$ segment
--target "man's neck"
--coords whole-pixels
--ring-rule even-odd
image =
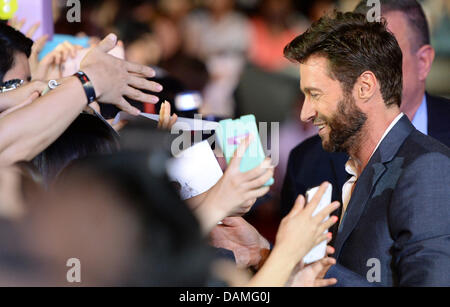
[[[369,117],[362,131],[359,144],[355,148],[354,150],[349,152],[349,154],[355,161],[357,166],[357,171],[358,177],[367,165],[372,155],[384,134],[390,125],[400,113],[399,108],[395,107],[391,107],[383,112],[376,113],[373,117]]]

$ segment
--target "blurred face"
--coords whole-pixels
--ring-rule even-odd
[[[393,11],[395,12],[390,12],[383,15],[387,21],[387,27],[395,36],[402,51],[403,57],[403,83],[402,106],[403,110],[409,102],[413,101],[418,97],[422,97],[424,94],[424,82],[425,80],[421,75],[419,71],[419,61],[417,58],[413,43],[417,41],[414,36],[414,34],[410,29],[406,16],[401,12]]]
[[[325,57],[311,56],[306,62],[300,65],[301,89],[305,96],[304,104],[301,113],[301,120],[305,122],[312,121],[314,125],[318,127],[320,136],[322,140],[322,145],[325,150],[330,152],[341,151],[348,152],[359,144],[362,133],[362,129],[367,119],[367,117],[358,107],[351,93],[347,94],[343,92],[340,82],[331,78],[329,74],[328,65],[328,61]]]
[[[126,47],[126,56],[127,60],[131,62],[136,63],[143,65],[154,65],[158,63],[160,59],[161,53],[161,49],[156,40],[150,35],[146,35],[141,39],[134,42]]]
[[[14,61],[13,65],[9,71],[5,74],[3,81],[4,82],[15,79],[19,79],[23,80],[27,82],[31,80],[31,75],[30,68],[27,56],[24,53],[16,52],[14,56]]]
[[[132,210],[126,210],[130,207],[122,197],[114,192],[112,188],[94,178],[79,177],[74,179],[48,194],[45,198],[32,206],[30,211],[26,234],[30,237],[30,250],[33,255],[49,264],[48,276],[42,276],[43,281],[60,286],[70,286],[65,279],[68,268],[65,263],[71,258],[78,258],[81,263],[81,281],[83,286],[94,286],[117,285],[127,275],[136,255],[140,239],[140,221]]]
[[[206,2],[205,4],[215,13],[222,13],[226,12],[232,8],[234,4],[234,0],[206,0]]]

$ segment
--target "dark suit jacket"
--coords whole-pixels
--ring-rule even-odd
[[[359,178],[338,231],[335,243],[337,265],[331,268],[326,277],[338,278],[338,286],[362,286],[371,285],[366,276],[372,276],[375,259],[380,280],[375,284],[383,286],[450,286],[450,148],[421,133],[414,128],[404,115],[382,141]]]
[[[333,190],[332,201],[342,201],[342,187],[349,176],[345,171],[345,164],[349,157],[344,153],[329,153],[323,150],[320,137],[316,135],[300,144],[292,150],[290,154],[284,182],[281,194],[281,202],[280,209],[281,216],[285,216],[292,208],[296,198],[301,194],[304,195],[307,190],[320,184],[325,181],[330,182],[333,186]],[[427,100],[428,128],[428,134],[447,146],[450,146],[450,101],[444,98],[435,97],[427,94]],[[329,243],[333,246],[336,236],[337,226],[333,226],[330,230],[333,234],[333,240]],[[333,213],[340,218],[340,209]]]
[[[450,100],[440,97],[432,96],[427,93],[426,95],[427,99],[428,130],[428,135],[434,138],[449,147],[450,147]]]

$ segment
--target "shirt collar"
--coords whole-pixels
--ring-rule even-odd
[[[391,123],[385,131],[383,135],[372,153],[369,159],[370,160],[375,152],[376,151],[383,140],[390,131],[404,115],[403,113],[400,113]],[[357,163],[359,163],[350,157],[346,164],[345,165],[345,169],[347,173],[353,176],[358,176],[357,173]]]
[[[426,95],[424,95],[422,102],[414,117],[411,122],[415,128],[424,134],[428,135],[428,125],[427,106],[427,102]]]

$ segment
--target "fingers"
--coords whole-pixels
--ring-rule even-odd
[[[320,202],[320,201],[326,190],[329,184],[328,182],[325,182],[321,184],[318,190],[315,194],[314,196],[308,204],[307,203],[306,210],[307,210],[312,214],[315,210]]]
[[[246,188],[251,189],[253,189],[258,188],[262,186],[272,178],[274,173],[274,169],[272,168],[268,168],[270,169],[266,169],[262,176],[258,177],[255,179],[245,184]]]
[[[227,217],[222,220],[223,227],[224,226],[231,227],[235,227],[239,226],[244,222],[245,224],[245,220],[241,217]]]
[[[245,194],[245,199],[256,199],[261,197],[268,193],[270,189],[270,187],[264,186],[258,189],[247,192],[246,196]]]
[[[35,92],[39,93],[39,95],[46,89],[47,85],[47,83],[40,81],[36,81],[38,80],[30,82],[27,86],[29,86],[33,92]]]
[[[156,75],[155,71],[151,68],[147,66],[137,64],[129,62],[126,62],[126,67],[128,71],[128,72],[137,74],[142,75],[148,78],[151,78],[155,76]]]
[[[112,33],[108,35],[95,47],[97,48],[101,51],[105,53],[109,52],[111,50],[116,46],[117,42],[117,36],[114,34]]]
[[[40,53],[48,39],[48,35],[43,35],[43,36],[37,39],[32,46],[32,51],[33,55],[37,55],[36,56]]]
[[[161,105],[159,115],[159,119],[158,123],[157,128],[162,129],[163,129],[163,125],[165,110],[165,103],[164,101]]]
[[[335,285],[337,283],[337,279],[335,278],[329,278],[331,279],[326,279],[316,280],[314,284],[315,287],[325,287]]]
[[[244,154],[248,148],[251,142],[251,136],[247,136],[244,140],[241,141],[239,145],[235,151],[232,159],[230,163],[230,166],[237,167],[239,167],[243,156],[244,156]]]
[[[316,238],[314,246],[324,241],[327,241],[332,238],[332,234],[329,232],[325,234],[321,233],[321,235],[320,235]]]
[[[40,26],[42,24],[39,22],[35,22],[37,23],[33,24],[31,28],[26,32],[25,36],[31,39],[32,39],[32,38],[37,30]]]
[[[340,203],[336,201],[332,203],[324,208],[314,216],[314,219],[321,221],[325,219],[328,216],[337,209],[339,208],[340,204]]]
[[[143,92],[132,87],[128,86],[124,92],[123,95],[134,100],[145,103],[150,103],[154,104],[158,102],[159,98],[153,95],[143,93]]]
[[[322,232],[326,231],[327,230],[332,226],[338,221],[338,217],[337,216],[333,216],[327,220],[319,226],[319,231]]]
[[[332,246],[328,245],[327,244],[326,253],[327,255],[331,255],[335,253],[335,250]]]
[[[17,18],[18,17],[14,17],[11,21],[10,26],[14,28],[19,31],[21,30],[26,21],[26,20],[24,17],[23,19],[19,21]]]
[[[117,106],[120,109],[132,115],[134,115],[136,116],[140,114],[141,113],[140,110],[132,106],[123,98],[122,98]]]
[[[306,201],[303,195],[299,195],[296,200],[294,205],[289,214],[290,216],[294,216],[300,213],[303,209]]]
[[[74,45],[66,41],[62,44],[62,46],[65,52],[66,58],[67,59],[69,55],[71,58],[75,58],[77,54],[78,50],[84,49],[83,48],[83,47],[78,45]]]
[[[173,114],[170,121],[169,126],[169,128],[172,128],[175,124],[178,118],[179,117],[175,114]]]
[[[162,127],[165,129],[167,129],[169,125],[170,121],[170,105],[166,100],[163,104],[164,111],[164,115],[162,119]]]
[[[273,170],[273,166],[271,164],[271,160],[270,158],[266,158],[259,166],[251,170],[244,173],[243,176],[244,180],[246,181],[250,181],[255,179],[261,176],[267,172],[269,170]]]
[[[147,80],[145,78],[134,76],[130,76],[129,79],[128,84],[134,87],[134,88],[146,90],[153,92],[161,92],[164,88],[159,84],[155,82]]]

